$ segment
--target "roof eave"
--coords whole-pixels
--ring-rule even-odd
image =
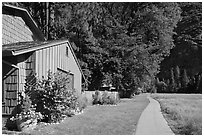
[[[13,51],[8,50],[4,50],[3,52],[2,50],[2,56],[4,57],[9,56],[13,56]]]
[[[5,56],[15,56],[23,54],[30,52],[31,52],[42,49],[49,47],[55,46],[58,45],[65,43],[68,43],[68,40],[57,40],[59,41],[54,41],[56,42],[42,44],[42,46],[35,47],[31,47],[26,49],[14,50],[3,50],[2,52],[4,57]]]

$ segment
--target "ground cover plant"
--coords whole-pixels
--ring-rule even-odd
[[[172,130],[175,134],[186,135],[201,135],[202,133],[202,95],[200,94],[155,94],[151,96],[155,99],[158,100],[161,106],[161,109],[164,116]]]

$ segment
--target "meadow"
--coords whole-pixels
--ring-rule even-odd
[[[170,127],[175,134],[180,135],[202,135],[202,95],[200,94],[155,94],[151,96],[160,103],[161,107],[161,110]]]

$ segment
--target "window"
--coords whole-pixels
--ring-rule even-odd
[[[57,71],[61,74],[65,76],[68,76],[69,80],[67,84],[69,90],[70,89],[74,89],[74,74],[65,70],[58,68],[57,67]]]
[[[66,47],[66,56],[69,57],[69,53],[68,55],[69,52],[69,49],[67,45]]]

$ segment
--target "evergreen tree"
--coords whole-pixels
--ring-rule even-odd
[[[181,16],[181,20],[177,23],[177,27],[173,30],[177,33],[173,36],[175,46],[171,51],[170,56],[165,58],[162,62],[161,65],[161,70],[159,74],[159,78],[163,78],[168,79],[170,72],[168,73],[165,71],[169,69],[169,68],[178,66],[182,66],[182,69],[184,69],[188,70],[188,75],[191,77],[195,76],[197,73],[201,73],[202,71],[202,3],[200,2],[182,2],[178,3],[182,11]]]
[[[195,77],[195,91],[194,92],[198,93],[202,93],[202,75],[201,74],[197,74]]]
[[[189,81],[189,79],[187,75],[186,68],[185,70],[184,68],[183,73],[181,80],[181,85],[184,91],[183,91],[184,93],[188,85]]]
[[[172,93],[176,91],[176,85],[175,81],[173,68],[171,68],[170,73],[171,74],[170,77],[170,92],[172,92]]]
[[[178,91],[181,87],[180,78],[180,70],[179,66],[176,66],[175,71],[175,78],[176,88]]]

